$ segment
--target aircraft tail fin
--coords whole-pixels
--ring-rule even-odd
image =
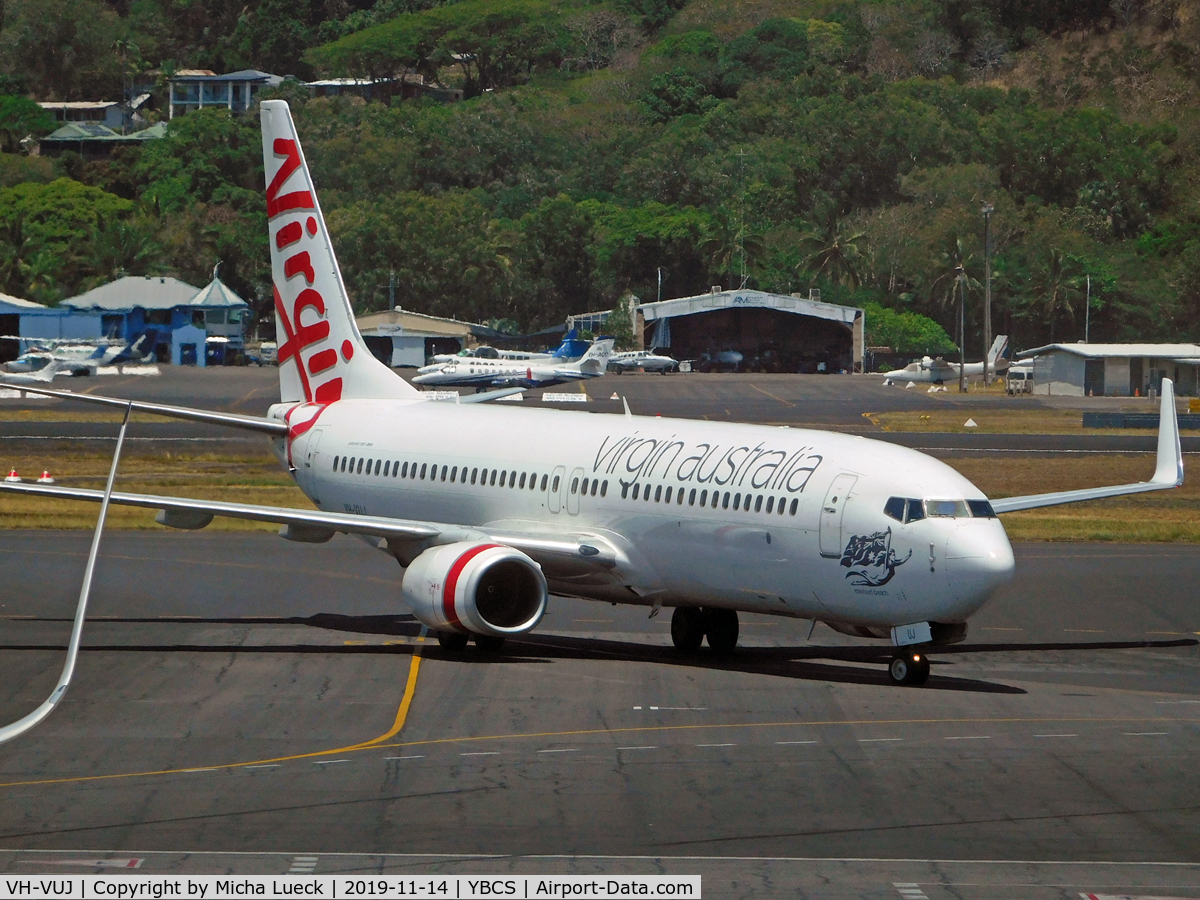
[[[1007,367],[1007,362],[1011,355],[1011,350],[1009,346],[1009,340],[1007,335],[998,335],[995,339],[988,353],[988,360],[994,370],[999,363]]]
[[[614,338],[601,337],[592,342],[586,353],[581,358],[577,364],[581,372],[587,375],[598,375],[603,374],[613,353],[615,342]]]
[[[288,104],[277,99],[260,103],[274,300],[276,315],[281,400],[328,404],[343,398],[368,399],[417,399],[420,393],[373,356],[359,332]]]

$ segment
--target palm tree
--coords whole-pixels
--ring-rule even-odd
[[[848,227],[846,223],[835,215],[829,215],[823,225],[810,227],[800,238],[801,247],[806,253],[802,266],[818,277],[823,276],[835,284],[848,284],[856,288],[860,286],[861,280],[859,265],[864,255],[860,243],[866,235],[865,231]]]
[[[1058,248],[1051,248],[1035,269],[1031,281],[1032,296],[1026,303],[1025,315],[1041,314],[1050,323],[1050,342],[1054,342],[1056,321],[1062,313],[1074,324],[1074,303],[1080,298],[1082,277],[1078,272],[1078,266],[1075,260]]]
[[[129,220],[116,218],[107,220],[101,219],[92,230],[83,263],[90,276],[84,283],[85,289],[115,280],[126,275],[147,275],[154,263],[162,255],[162,247],[156,238],[154,222],[142,218]]]
[[[731,283],[740,288],[744,287],[753,261],[760,259],[765,251],[765,243],[762,235],[747,232],[743,223],[734,221],[727,216],[721,215],[718,220],[713,234],[699,246],[700,253],[711,262],[714,271],[718,273],[729,273]]]
[[[0,291],[18,296],[24,292],[31,260],[44,249],[41,241],[27,231],[25,227],[24,216],[18,212],[0,228]]]
[[[974,254],[966,252],[963,239],[957,235],[948,239],[946,244],[935,259],[934,276],[929,285],[930,298],[939,297],[942,307],[951,308],[958,300],[959,279],[965,280],[965,285],[968,290],[977,290],[981,283],[968,272],[975,260]]]

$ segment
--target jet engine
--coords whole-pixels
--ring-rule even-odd
[[[463,632],[499,637],[531,631],[543,616],[547,603],[547,584],[540,566],[524,553],[507,546],[491,543],[457,542],[430,548],[419,555],[406,569],[402,583],[402,597],[418,620],[434,630]]]

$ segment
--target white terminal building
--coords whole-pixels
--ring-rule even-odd
[[[1071,396],[1147,396],[1151,389],[1158,393],[1163,377],[1172,379],[1178,395],[1196,396],[1198,392],[1197,369],[1200,365],[1200,344],[1108,344],[1079,342],[1051,344],[1017,353],[1017,359],[1033,362],[1033,394]]]

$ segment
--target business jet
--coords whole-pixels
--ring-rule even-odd
[[[899,684],[922,684],[929,675],[927,648],[965,639],[968,619],[1013,576],[1014,556],[998,514],[1179,486],[1183,470],[1171,380],[1163,380],[1156,471],[1149,482],[992,500],[951,467],[918,451],[857,436],[808,429],[496,406],[478,402],[432,403],[371,355],[357,328],[312,181],[286,101],[261,102],[271,261],[278,328],[280,400],[260,417],[38,389],[47,395],[244,429],[266,435],[274,453],[316,508],[284,508],[112,491],[120,441],[106,490],[21,483],[0,483],[1,492],[97,502],[117,504],[158,510],[157,522],[173,528],[202,529],[218,516],[277,523],[283,538],[304,543],[324,543],[338,533],[357,534],[399,562],[402,603],[450,649],[496,650],[507,637],[532,631],[544,616],[550,594],[673,610],[670,637],[679,651],[731,652],[738,640],[738,613],[753,612],[825,623],[841,633],[892,642],[889,678]],[[480,435],[477,441],[445,441],[446,433]]]
[[[885,385],[910,382],[939,384],[958,380],[960,364],[947,361],[941,357],[933,358],[926,356],[920,360],[912,363],[902,369],[887,373],[884,380]],[[1008,348],[1008,338],[1005,334],[996,337],[988,354],[990,370],[993,374],[1004,371],[1010,365],[1006,355]],[[965,377],[983,377],[985,364],[981,361],[974,363],[964,363]]]
[[[99,368],[134,362],[153,362],[157,331],[148,330],[138,334],[134,339],[128,342],[53,340],[42,342],[7,364],[7,372],[15,374],[32,374],[44,369],[52,362],[59,363],[55,370],[58,374],[81,375],[94,375]]]
[[[567,332],[559,346],[552,352],[539,352],[498,349],[488,346],[462,350],[455,354],[435,354],[431,359],[431,364],[427,369],[433,372],[433,366],[440,363],[458,362],[464,359],[538,360],[558,359],[567,362],[576,361],[585,353],[590,345],[589,341],[579,339],[578,330],[573,328]]]
[[[638,369],[645,371],[657,371],[664,375],[669,372],[678,371],[679,367],[679,362],[670,357],[654,353],[653,349],[646,351],[630,351],[615,353],[609,361],[608,367],[618,374]]]
[[[555,359],[518,361],[514,360],[468,359],[437,365],[422,367],[412,383],[424,386],[474,386],[481,390],[491,387],[512,387],[531,388],[544,387],[597,377],[604,374],[614,343],[613,338],[600,338],[593,341],[581,358],[572,364]]]

